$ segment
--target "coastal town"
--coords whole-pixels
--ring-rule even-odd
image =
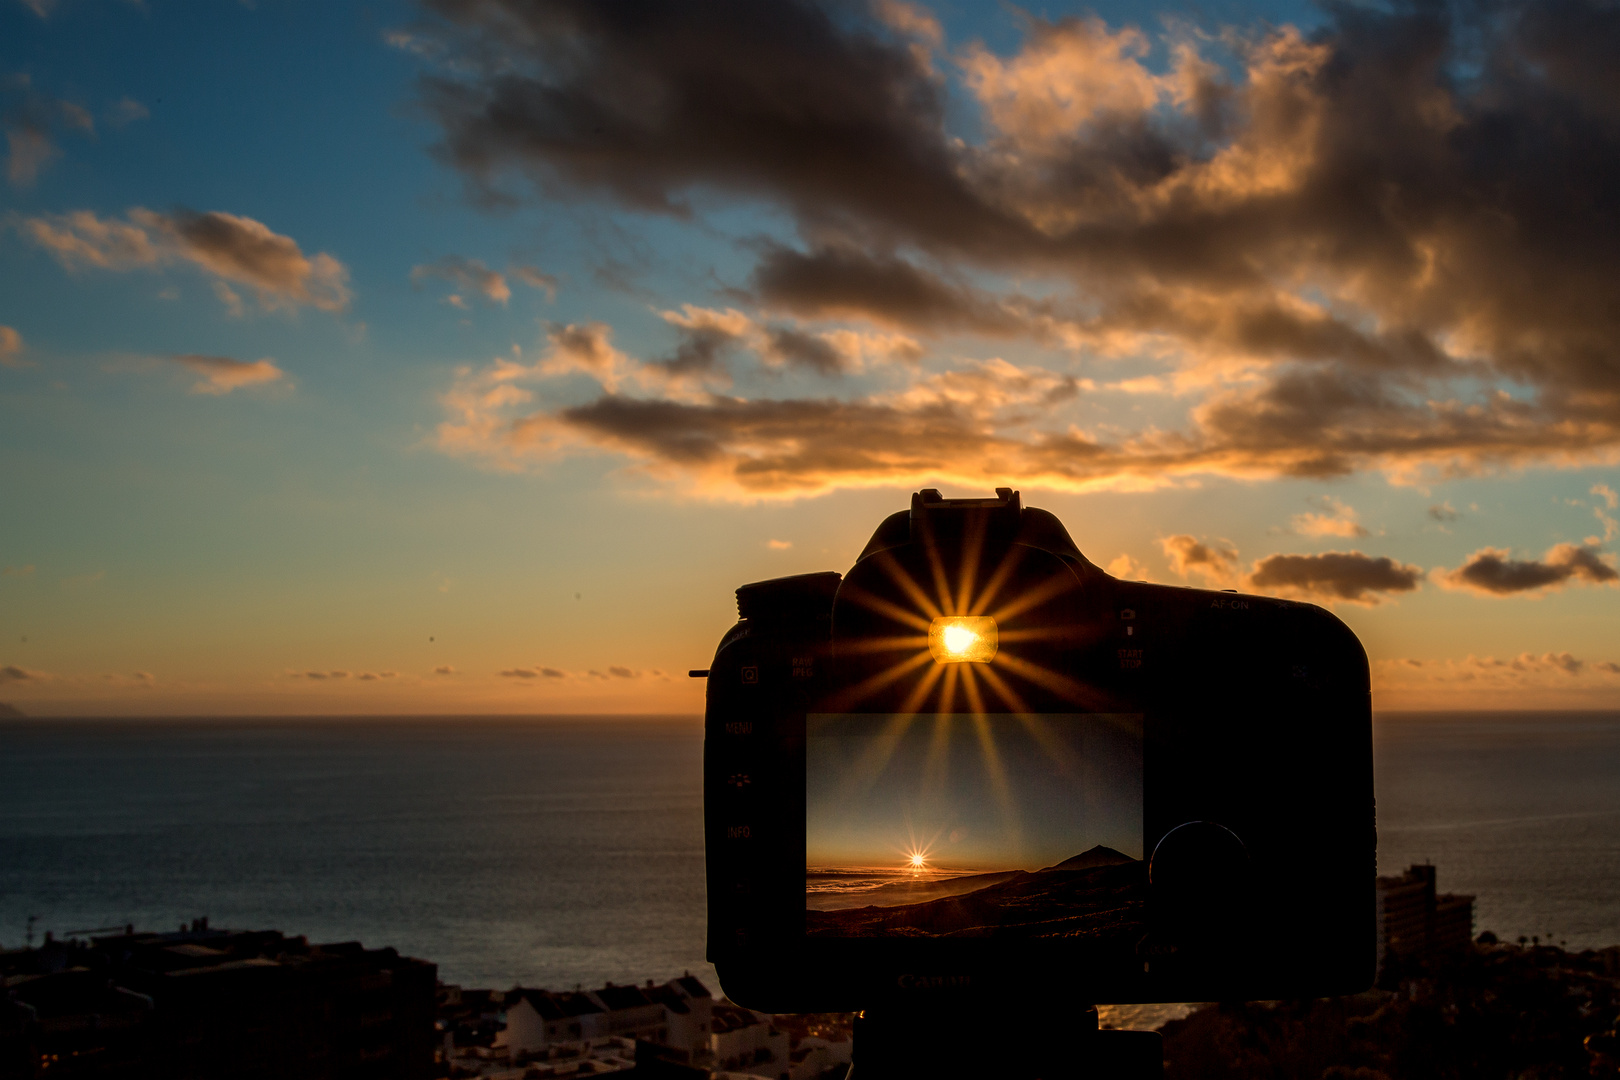
[[[217,929],[200,917],[169,932],[140,932],[132,925],[77,932],[0,952],[0,1077],[117,1077],[417,1080],[464,1078],[523,1080],[632,1072],[639,1076],[750,1080],[839,1080],[852,1057],[851,1016],[842,1014],[775,1016],[748,1011],[716,996],[689,972],[663,982],[555,990],[517,986],[506,990],[473,989],[438,982],[435,964],[353,942],[317,944],[278,932]]]
[[[579,1076],[628,1070],[673,1078],[735,1078],[739,1080],[838,1080],[848,1070],[852,1055],[852,1016],[845,1014],[760,1014],[714,998],[705,983],[688,973],[664,982],[557,991],[519,987],[503,992],[440,985],[438,993],[439,1061],[442,1076],[515,1080]]]
[[[45,934],[43,942],[0,951],[0,1077],[324,1078],[383,1080],[545,1080],[613,1073],[670,1080],[842,1080],[855,1058],[852,1014],[771,1015],[740,1008],[690,972],[633,986],[484,989],[443,983],[433,963],[354,942],[317,944],[277,931],[222,930],[200,917],[169,931],[142,931],[130,926]],[[1499,942],[1489,931],[1473,936],[1473,897],[1439,893],[1436,867],[1415,866],[1377,881],[1379,987],[1364,994],[1318,1002],[1207,1006],[1164,1024],[1166,1076],[1205,1080],[1243,1076],[1417,1076],[1434,1064],[1403,1026],[1438,1022],[1442,1035],[1473,1018],[1521,1064],[1552,1059],[1563,1069],[1535,1075],[1620,1076],[1620,947],[1569,953],[1548,941]],[[1334,1061],[1364,1060],[1371,1072],[1329,1073]],[[1509,1006],[1524,1013],[1513,1025],[1490,1019]],[[1315,1071],[1294,1068],[1304,1054]]]

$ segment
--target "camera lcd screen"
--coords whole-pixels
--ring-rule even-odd
[[[1146,874],[1143,859],[1143,720],[1138,714],[811,714],[806,727],[806,935],[815,938],[935,938],[1068,939],[1104,945],[1137,940],[1145,927]]]

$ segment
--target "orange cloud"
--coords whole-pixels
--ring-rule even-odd
[[[425,65],[424,105],[440,128],[442,155],[483,195],[603,198],[640,211],[695,217],[694,193],[759,201],[792,219],[806,250],[761,241],[737,323],[685,314],[673,354],[645,361],[608,353],[609,329],[591,331],[597,346],[550,344],[558,367],[598,378],[601,396],[551,395],[537,408],[470,376],[450,396],[464,417],[441,428],[443,447],[512,469],[570,454],[610,452],[662,485],[722,497],[792,496],[866,484],[996,480],[1062,488],[1147,487],[1197,477],[1330,477],[1375,470],[1399,481],[1535,466],[1620,462],[1620,383],[1600,358],[1620,349],[1611,293],[1620,264],[1605,208],[1620,179],[1604,45],[1620,37],[1608,21],[1577,25],[1576,10],[1511,0],[1486,20],[1471,9],[1334,7],[1317,30],[1258,26],[1165,39],[1092,19],[1026,19],[1023,43],[1007,51],[974,45],[937,70],[938,22],[916,4],[884,3],[831,18],[814,3],[654,3],[670,41],[702,43],[710,62],[696,68],[677,47],[648,52],[643,39],[584,0],[489,0],[461,18],[423,23],[409,43]],[[1069,375],[1122,358],[1152,361],[1154,372],[1090,383],[1193,397],[1183,419],[1132,430],[1082,431],[1059,402],[1002,406],[908,393],[949,373],[935,370],[864,387],[804,392],[784,380],[802,373],[845,380],[859,369],[836,335],[857,319],[909,336],[978,335],[1061,351],[1060,360],[1014,364]],[[748,352],[785,379],[768,394],[720,396]],[[1353,537],[1360,525],[1334,512],[1303,516],[1307,535]],[[964,98],[979,110],[984,138],[964,139],[946,114]]]
[[[1611,708],[1620,697],[1620,662],[1585,660],[1567,651],[1526,652],[1507,659],[1469,654],[1461,659],[1389,658],[1374,661],[1372,668],[1374,697],[1381,707],[1435,708],[1458,707],[1459,702],[1498,707],[1545,707],[1561,702]]]
[[[450,282],[464,292],[478,293],[491,302],[506,305],[511,295],[511,288],[502,274],[489,268],[480,260],[451,255],[430,263],[413,267],[410,277],[415,284],[431,277]],[[452,302],[459,300],[460,296],[452,296]]]
[[[1357,522],[1357,512],[1351,507],[1330,497],[1324,497],[1321,501],[1323,512],[1309,512],[1295,516],[1292,520],[1293,531],[1303,536],[1353,538],[1367,535],[1368,530]]]
[[[1236,573],[1238,552],[1234,548],[1207,544],[1190,535],[1180,534],[1159,539],[1159,543],[1174,572],[1183,577],[1196,573],[1212,584],[1223,584],[1233,579]]]
[[[1122,579],[1139,580],[1147,580],[1145,568],[1127,553],[1122,553],[1106,565],[1106,572],[1111,576]]]
[[[117,271],[189,262],[221,280],[253,288],[265,309],[306,305],[333,312],[344,310],[351,300],[347,267],[326,252],[307,256],[295,241],[250,218],[217,211],[201,213],[183,209],[164,214],[137,207],[129,212],[126,221],[101,218],[89,211],[21,219],[19,227],[25,236],[52,254],[66,269],[93,268]]]
[[[226,357],[185,354],[172,358],[178,363],[198,373],[202,378],[192,386],[192,393],[219,396],[227,394],[238,388],[266,384],[278,381],[285,377],[285,372],[267,358],[249,362]]]
[[[11,326],[0,325],[0,366],[13,368],[29,366],[30,362],[22,358],[24,343],[21,334]]]
[[[1099,18],[1066,18],[1054,23],[1034,21],[1023,47],[1011,60],[996,56],[981,45],[970,46],[960,58],[966,80],[998,134],[1022,148],[1056,149],[1100,117],[1132,119],[1152,108],[1166,90],[1165,84],[1138,61],[1151,48],[1144,34],[1130,27],[1111,32]]]
[[[4,132],[7,149],[6,174],[13,187],[24,188],[32,186],[47,166],[62,154],[54,136],[60,132],[75,130],[84,135],[95,136],[95,123],[89,111],[75,103],[54,98],[38,90],[27,73],[0,77],[0,129]],[[23,0],[43,17],[49,5],[45,0]]]
[[[533,288],[546,292],[548,300],[555,300],[559,282],[556,276],[545,272],[531,265],[519,264],[511,267],[511,272],[514,277]]]

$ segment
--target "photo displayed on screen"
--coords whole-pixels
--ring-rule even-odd
[[[1069,938],[1118,943],[1143,933],[1147,874],[1143,860],[1142,725],[1140,714],[978,714],[923,715],[823,714],[807,718],[807,935],[814,937],[948,937]]]

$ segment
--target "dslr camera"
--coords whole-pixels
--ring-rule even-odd
[[[928,489],[881,523],[850,572],[788,576],[737,588],[739,621],[722,639],[708,673],[704,767],[709,956],[730,999],[767,1012],[903,1010],[1032,993],[1049,1005],[1293,998],[1351,993],[1370,986],[1375,968],[1375,837],[1368,660],[1355,635],[1331,613],[1313,605],[1262,596],[1116,580],[1084,557],[1057,518],[1003,487],[993,499],[947,499]]]

